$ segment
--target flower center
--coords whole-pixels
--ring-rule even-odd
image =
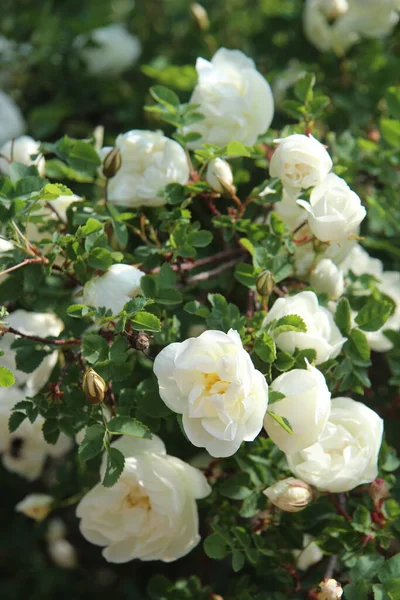
[[[218,374],[214,372],[215,373],[203,373],[204,381],[203,395],[224,394],[229,386],[229,382],[224,381],[220,378]]]
[[[150,511],[151,505],[149,497],[140,495],[137,492],[137,490],[132,490],[125,498],[125,503],[128,508],[138,508],[146,511]]]

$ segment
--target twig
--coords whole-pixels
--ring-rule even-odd
[[[185,271],[202,266],[206,265],[213,262],[226,258],[246,254],[245,249],[237,248],[233,249],[222,251],[212,256],[208,256],[197,260],[192,262],[188,262],[178,265],[170,265],[174,271]],[[151,274],[157,274],[160,270],[160,266],[151,271]]]
[[[331,500],[335,507],[338,513],[342,516],[348,521],[352,520],[346,509],[346,501],[345,496],[343,492],[342,492],[338,494],[339,498],[339,500],[337,501],[334,494],[331,495]]]
[[[234,266],[239,262],[240,258],[235,258],[213,269],[195,275],[187,280],[187,284],[192,284],[201,281],[206,280],[212,277],[217,276],[224,271],[229,269]]]
[[[22,262],[7,269],[3,270],[0,274],[0,276],[7,274],[29,264],[39,263],[43,264],[47,264],[48,260],[44,257],[43,256],[41,257],[26,259]]]
[[[336,555],[332,555],[329,559],[325,573],[324,578],[327,579],[333,578],[332,577],[336,569],[338,560],[338,556]]]
[[[0,337],[5,334],[10,333],[23,338],[47,345],[67,346],[80,345],[81,341],[80,339],[62,340],[42,338],[43,337],[29,335],[19,331],[12,327],[5,327],[0,329]]]

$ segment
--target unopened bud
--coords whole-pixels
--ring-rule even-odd
[[[380,505],[381,501],[390,497],[390,493],[384,480],[380,478],[377,478],[370,484],[369,488],[369,492],[375,506]]]
[[[190,5],[190,11],[192,16],[200,30],[204,31],[209,28],[209,20],[207,12],[205,8],[200,4],[196,2]]]
[[[334,579],[326,579],[318,585],[316,597],[320,600],[339,600],[343,594],[343,590],[341,584]]]
[[[256,283],[256,288],[258,293],[263,297],[267,297],[271,295],[275,287],[275,279],[273,274],[268,270],[263,270],[257,278]]]
[[[120,168],[122,162],[120,150],[118,148],[114,148],[104,157],[103,164],[102,168],[104,176],[108,179],[110,179],[114,177]]]
[[[221,158],[214,158],[208,164],[206,175],[207,182],[213,190],[221,194],[225,193],[231,195],[235,193],[235,189],[233,185],[233,175],[229,163]]]
[[[57,539],[59,540],[53,541],[49,544],[48,551],[50,556],[56,565],[62,568],[67,568],[65,569],[74,568],[77,566],[77,557],[75,549],[69,541],[65,539]]]
[[[30,494],[15,506],[15,510],[37,521],[41,521],[45,519],[51,511],[54,500],[52,496],[45,494]]]
[[[86,371],[83,378],[83,390],[89,403],[93,404],[97,404],[101,403],[104,399],[107,387],[105,382],[101,376],[93,369],[89,367]]]
[[[288,512],[298,512],[304,509],[312,502],[313,494],[311,486],[304,482],[295,478],[291,477],[278,482],[263,491],[263,492],[273,504],[282,510]]]

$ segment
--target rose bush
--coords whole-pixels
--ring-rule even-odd
[[[12,600],[62,597],[147,600],[272,600],[342,597],[346,600],[399,597],[399,486],[396,482],[400,337],[399,169],[398,0],[342,0],[191,3],[156,0],[73,0],[40,7],[22,0],[3,0],[0,34],[0,472],[2,486],[0,568],[3,595]]]

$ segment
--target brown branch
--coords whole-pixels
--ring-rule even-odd
[[[76,339],[66,340],[49,339],[36,336],[29,335],[19,331],[12,327],[4,327],[0,329],[0,337],[5,334],[10,333],[23,338],[47,345],[67,346],[80,345],[81,343],[80,338]]]
[[[204,257],[199,259],[192,262],[188,262],[178,265],[170,265],[174,271],[185,271],[209,264],[216,261],[223,259],[246,254],[245,250],[242,248],[237,248],[235,249],[225,250],[211,256]],[[151,274],[155,274],[160,271],[160,267],[157,267],[150,272]]]
[[[329,559],[325,573],[324,578],[325,579],[331,579],[337,567],[338,560],[338,556],[336,555],[332,555]]]
[[[200,281],[206,280],[212,277],[217,276],[221,273],[231,268],[236,265],[240,261],[240,257],[231,260],[213,269],[195,275],[187,280],[187,284],[191,284],[196,283]]]
[[[29,264],[35,264],[33,263],[40,264],[47,264],[48,260],[44,257],[43,256],[41,257],[26,259],[22,262],[0,272],[0,276],[7,274]]]

